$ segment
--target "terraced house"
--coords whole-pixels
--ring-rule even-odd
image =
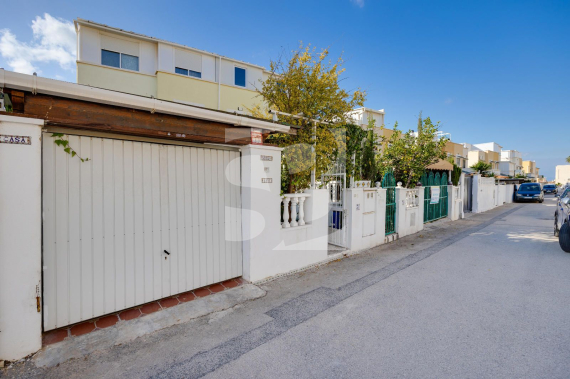
[[[77,65],[77,83],[127,93],[213,109],[241,113],[261,101],[254,89],[268,76],[269,72],[262,67],[216,54],[82,19],[76,19],[75,24],[78,42]]]

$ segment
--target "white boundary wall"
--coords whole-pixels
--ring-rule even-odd
[[[32,145],[0,144],[0,360],[16,360],[35,352],[41,348],[42,324],[36,301],[37,289],[41,290],[41,140],[41,130],[44,123],[42,120],[0,115],[0,134],[9,135],[30,136]]]
[[[385,243],[385,222],[386,200],[386,189],[380,188],[352,188],[346,190],[346,201],[347,217],[346,224],[348,236],[348,247],[351,251],[355,252],[371,248],[379,245]]]
[[[328,256],[328,190],[310,190],[306,191],[310,196],[305,201],[305,225],[283,228],[280,222],[281,216],[281,197],[280,192],[281,182],[281,148],[257,145],[249,145],[242,148],[242,228],[243,250],[243,276],[246,280],[255,282],[278,275],[301,269],[326,260]],[[271,179],[271,183],[266,183],[267,179]]]
[[[473,196],[472,213],[479,213],[487,211],[495,207],[497,203],[497,192],[494,178],[485,178],[478,174],[474,174],[473,177],[473,186],[472,190]]]
[[[423,221],[424,217],[424,191],[422,186],[414,189],[408,189],[400,187],[396,187],[396,202],[397,206],[396,215],[396,232],[399,238],[422,231],[424,225]]]

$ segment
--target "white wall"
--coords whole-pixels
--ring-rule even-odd
[[[380,188],[371,188],[369,189],[357,188],[346,189],[346,208],[348,212],[346,222],[348,248],[354,252],[374,247],[384,243],[385,239],[385,222],[386,200],[386,189]],[[370,234],[371,230],[374,233]]]
[[[410,207],[406,207],[406,192],[409,189],[403,188],[396,188],[396,202],[397,206],[396,223],[396,232],[399,238],[422,231],[424,225],[423,221],[424,209],[424,191],[422,187],[416,188],[418,197],[417,200],[417,206]]]
[[[453,221],[464,218],[463,205],[463,189],[461,185],[456,187],[451,185],[448,188],[448,197],[449,201],[448,210],[448,217]],[[464,182],[460,179],[460,183]]]
[[[497,199],[495,198],[497,197],[496,190],[494,182],[494,178],[484,178],[479,174],[475,174],[473,177],[472,198],[473,202],[472,207],[472,213],[479,213],[484,212],[491,209],[495,207]]]
[[[326,190],[312,190],[306,192],[311,195],[305,202],[305,220],[307,225],[283,229],[280,222],[281,211],[280,180],[281,149],[269,146],[248,145],[242,148],[242,217],[243,277],[249,281],[257,281],[280,274],[303,268],[327,259],[328,205],[328,194]],[[262,183],[263,178],[271,178],[273,183]],[[269,162],[266,157],[263,161],[261,156],[273,157]]]
[[[515,165],[513,162],[509,161],[503,161],[499,162],[499,168],[500,174],[508,176],[514,176],[515,174]]]
[[[78,38],[78,61],[101,65],[101,36],[107,36],[119,41],[125,41],[126,43],[135,44],[138,48],[139,66],[139,72],[154,75],[158,67],[157,56],[157,43],[149,42],[109,32],[102,32],[95,28],[91,28],[80,24]],[[129,51],[129,55],[136,53]]]
[[[261,69],[250,66],[240,63],[228,60],[222,59],[221,76],[221,84],[227,84],[225,85],[235,86],[235,67],[240,67],[246,69],[246,89],[255,90],[256,86],[259,88],[260,86],[259,80],[263,78],[263,72]],[[245,88],[243,87],[237,87],[240,88]]]
[[[41,348],[41,337],[42,333],[41,314],[37,311],[36,300],[36,286],[41,289],[41,131],[43,120],[6,116],[0,116],[0,134],[8,135],[29,136],[31,140],[31,145],[0,144],[0,360],[16,360],[35,352]]]
[[[570,165],[557,165],[556,168],[555,182],[564,185],[569,182],[570,182]]]
[[[494,142],[489,142],[487,143],[476,144],[472,145],[474,146],[481,150],[486,151],[488,150],[496,152],[501,153],[501,149],[502,147],[498,144]]]

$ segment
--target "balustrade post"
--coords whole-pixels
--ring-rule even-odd
[[[298,226],[297,217],[297,205],[299,201],[300,200],[296,197],[292,197],[294,198],[291,198],[291,221],[290,225],[293,227]]]
[[[305,196],[303,196],[298,199],[299,201],[299,220],[298,224],[301,226],[305,225],[304,216],[304,208]]]
[[[284,228],[288,228],[290,227],[289,218],[289,203],[291,199],[288,197],[284,196],[282,199],[284,207],[283,214],[283,220],[282,227]]]

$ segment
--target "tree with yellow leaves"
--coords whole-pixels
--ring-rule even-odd
[[[316,173],[317,177],[326,172],[345,147],[342,127],[347,121],[347,113],[359,106],[363,106],[365,99],[365,92],[358,89],[352,92],[342,89],[339,84],[339,78],[344,72],[342,56],[334,63],[328,60],[329,50],[324,49],[318,53],[314,47],[300,45],[299,49],[293,52],[291,58],[287,61],[279,60],[270,62],[270,76],[256,89],[265,102],[264,106],[259,105],[249,110],[254,116],[268,118],[270,109],[300,117],[278,116],[279,120],[293,126],[297,134],[272,134],[265,141],[283,147],[283,165],[286,171],[286,176],[282,177],[282,190],[289,193],[308,188],[314,160],[316,163]],[[312,149],[315,145],[315,156]]]

